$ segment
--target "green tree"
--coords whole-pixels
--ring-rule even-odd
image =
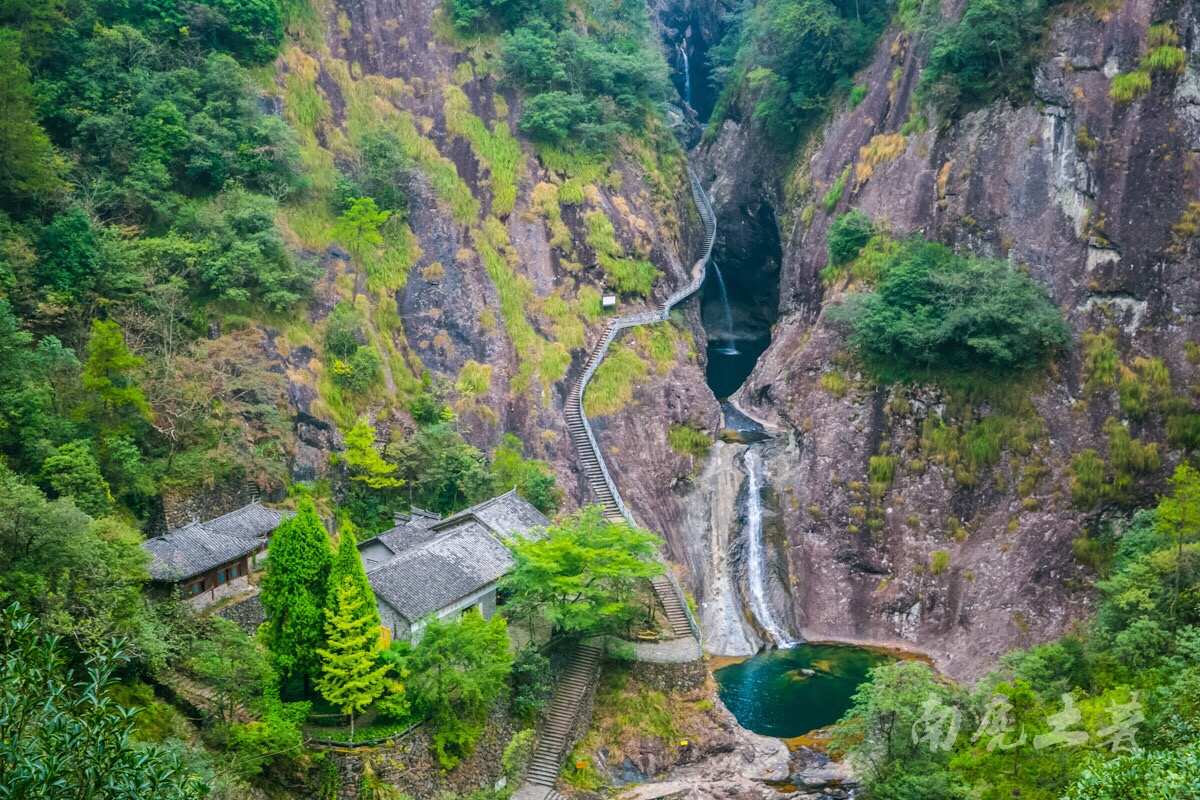
[[[0,30],[0,74],[5,77],[0,83],[0,201],[6,205],[31,198],[46,198],[62,188],[60,176],[63,166],[47,135],[34,115],[30,71],[21,58],[21,34],[13,29]]]
[[[348,576],[339,584],[330,586],[330,594],[336,597],[332,608],[325,608],[325,630],[327,647],[317,649],[322,661],[322,672],[316,687],[326,699],[350,716],[350,742],[353,738],[355,716],[383,694],[389,665],[380,661],[378,653],[379,632],[378,617],[373,597],[364,603],[361,588],[353,576]]]
[[[1177,468],[1169,483],[1173,493],[1160,499],[1157,514],[1157,524],[1161,533],[1175,540],[1174,576],[1170,612],[1172,629],[1178,627],[1179,617],[1179,601],[1183,592],[1184,552],[1185,542],[1200,540],[1200,472],[1186,463]]]
[[[873,291],[852,293],[832,317],[848,324],[850,341],[877,374],[890,379],[907,379],[940,373],[1004,376],[1036,367],[1068,342],[1070,333],[1044,287],[1001,261],[959,255],[943,244],[911,240],[903,244],[884,267],[883,276]]]
[[[139,800],[150,797],[169,797],[188,800],[208,797],[208,787],[182,769],[180,765],[153,746],[134,746],[130,739],[135,727],[134,712],[117,705],[107,694],[128,658],[120,641],[114,641],[90,654],[86,672],[77,675],[68,670],[57,639],[39,632],[32,618],[19,616],[19,606],[12,605],[0,621],[0,792],[4,797],[46,800],[73,800],[84,797],[112,800]]]
[[[54,455],[47,458],[43,464],[41,476],[46,485],[58,496],[72,498],[77,506],[92,517],[103,517],[111,511],[113,503],[108,484],[104,478],[93,454],[90,442],[81,440],[67,443],[58,448]]]
[[[950,691],[929,667],[919,662],[901,662],[873,669],[868,680],[858,688],[850,708],[833,730],[831,753],[848,759],[862,777],[864,788],[869,796],[902,800],[945,800],[962,797],[962,790],[951,778],[947,769],[949,754],[940,747],[934,747],[930,741],[914,741],[913,729],[918,731],[918,740],[925,731],[918,725],[930,700],[946,705],[951,699]]]
[[[233,723],[239,709],[245,710],[249,704],[262,690],[264,682],[271,677],[268,659],[259,644],[249,637],[233,622],[214,615],[207,620],[205,634],[198,642],[187,668],[214,691],[219,720],[227,725]]]
[[[366,197],[353,199],[350,207],[341,214],[333,230],[333,239],[346,247],[350,254],[352,262],[357,270],[362,268],[366,254],[373,251],[383,243],[383,238],[379,231],[391,216],[393,212],[379,209],[374,199]]]
[[[519,494],[545,514],[552,515],[557,509],[561,500],[561,493],[557,488],[555,475],[547,463],[537,460],[525,460],[524,455],[524,445],[519,438],[511,434],[504,434],[492,455],[491,472],[502,490],[508,490],[515,487]]]
[[[625,523],[607,521],[600,506],[591,506],[549,528],[544,538],[516,543],[513,548],[516,565],[503,582],[516,614],[542,613],[559,630],[578,636],[592,635],[622,629],[637,610],[636,602],[646,589],[646,582],[664,571],[663,565],[655,558],[661,539],[648,532]]]
[[[331,564],[328,582],[329,589],[327,593],[326,614],[337,613],[341,602],[334,589],[348,583],[356,596],[361,602],[363,607],[362,613],[368,617],[373,628],[378,629],[381,624],[374,595],[359,553],[353,523],[345,519],[341,524],[339,542]]]
[[[329,538],[311,500],[306,498],[300,502],[297,514],[281,523],[271,540],[267,566],[262,582],[261,599],[268,619],[263,626],[264,640],[271,654],[272,663],[282,677],[302,679],[307,697],[311,677],[318,673],[320,665],[317,649],[322,643],[322,625],[331,560]]]
[[[451,769],[470,753],[483,728],[490,706],[503,689],[513,662],[504,618],[498,614],[485,621],[477,612],[469,611],[454,622],[431,618],[424,625],[420,641],[407,657],[401,656],[409,675],[407,690],[415,714],[428,718],[433,734],[433,750],[444,768]],[[403,653],[406,646],[399,643],[393,647]]]
[[[140,417],[151,417],[152,410],[135,378],[136,370],[144,366],[144,360],[132,354],[127,347],[121,330],[115,322],[95,319],[92,326],[92,336],[88,344],[88,357],[83,374],[83,388],[94,394],[99,402],[101,415],[109,420],[114,420],[123,415],[134,414]]]
[[[827,245],[829,256],[829,263],[835,267],[842,266],[856,259],[866,244],[877,231],[871,219],[856,209],[850,211],[835,218],[830,227],[827,239]]]
[[[376,433],[365,416],[358,418],[355,426],[343,435],[346,448],[343,458],[350,467],[350,479],[360,482],[373,489],[397,488],[404,485],[404,480],[392,476],[399,466],[387,462],[376,448]]]

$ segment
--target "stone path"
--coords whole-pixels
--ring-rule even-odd
[[[673,307],[700,289],[704,281],[716,233],[715,217],[708,199],[695,174],[689,166],[688,173],[691,190],[704,230],[703,254],[693,266],[691,282],[672,293],[657,310],[609,319],[600,339],[592,348],[582,373],[571,386],[565,412],[572,443],[582,466],[589,488],[609,520],[634,522],[607,467],[583,407],[583,398],[587,385],[617,334],[623,329],[666,321]],[[513,800],[563,800],[554,789],[569,735],[576,718],[580,701],[593,678],[601,656],[598,648],[580,644],[560,682],[525,782],[513,796]],[[701,657],[700,630],[687,607],[680,589],[671,576],[665,575],[651,581],[678,639],[651,645],[636,645],[634,649],[647,648],[648,660],[674,661],[695,660]]]
[[[578,644],[571,656],[558,684],[526,776],[526,783],[521,790],[532,784],[535,792],[538,786],[550,791],[556,782],[566,747],[577,717],[579,708],[583,698],[594,678],[600,662],[601,649],[587,644]],[[516,796],[525,800],[519,789]]]

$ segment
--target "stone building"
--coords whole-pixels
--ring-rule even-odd
[[[425,620],[430,617],[447,618],[474,606],[487,619],[496,611],[498,582],[514,564],[506,542],[539,538],[551,521],[514,490],[443,519],[427,511],[415,508],[410,515],[397,515],[395,527],[359,544],[359,551],[375,594],[382,625],[392,638],[418,639]]]
[[[249,572],[257,568],[259,555],[267,549],[269,539],[280,523],[293,513],[267,508],[255,502],[229,513],[205,522],[196,521],[163,535],[146,540],[141,545],[153,557],[149,567],[152,588],[160,593],[178,592],[198,609],[247,589]]]

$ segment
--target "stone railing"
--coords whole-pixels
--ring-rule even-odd
[[[609,323],[605,335],[593,349],[588,366],[578,381],[572,400],[579,404],[578,409],[591,449],[599,465],[602,476],[621,513],[630,524],[636,524],[630,510],[624,503],[616,484],[609,470],[583,406],[585,392],[588,384],[618,333],[625,329],[667,321],[673,307],[700,289],[704,282],[708,265],[711,259],[716,232],[715,216],[709,200],[693,170],[689,166],[688,175],[693,199],[700,217],[704,232],[703,253],[693,266],[691,281],[671,294],[658,309],[615,318]],[[700,630],[673,575],[669,575],[688,617],[689,624],[697,640],[701,641]]]

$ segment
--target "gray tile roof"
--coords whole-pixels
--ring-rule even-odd
[[[206,522],[194,522],[163,535],[144,541],[141,546],[153,557],[148,569],[152,579],[163,581],[182,581],[253,553],[261,546],[284,518],[292,516],[292,512],[269,509],[255,503]]]
[[[414,623],[434,612],[497,581],[514,563],[506,546],[484,527],[473,520],[456,525],[434,540],[399,554],[393,559],[369,572],[368,577],[375,593],[409,622]]]
[[[358,545],[375,594],[412,623],[498,580],[512,566],[513,560],[504,543],[518,537],[539,538],[550,520],[513,490],[441,520],[432,517],[429,513],[413,508],[413,515],[397,515],[398,525]]]
[[[551,524],[549,519],[513,489],[502,495],[483,502],[454,515],[439,523],[435,527],[442,531],[464,518],[473,517],[502,539],[509,540],[515,534],[519,534],[526,538],[540,538],[540,530]]]

